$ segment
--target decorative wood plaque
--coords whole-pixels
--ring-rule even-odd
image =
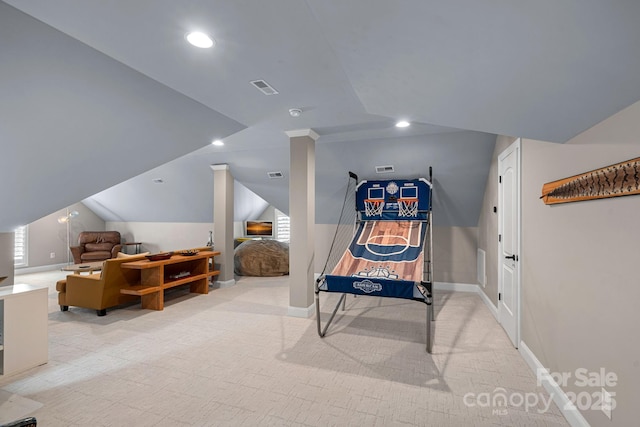
[[[555,204],[622,196],[640,194],[640,157],[559,180],[543,184],[541,197],[545,204]]]

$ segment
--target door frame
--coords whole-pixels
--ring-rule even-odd
[[[514,348],[519,348],[521,332],[521,294],[522,272],[522,235],[521,186],[522,164],[521,160],[522,154],[522,147],[521,138],[518,138],[510,145],[498,155],[498,176],[501,176],[502,163],[508,152],[515,150],[517,171],[516,178],[516,212],[517,222],[516,229],[517,243],[516,248],[518,259],[516,265],[517,271],[516,276],[517,280],[516,289],[516,308],[517,312],[515,320],[516,324]],[[498,255],[497,259],[498,267],[498,295],[503,294],[502,265],[502,241],[498,238]],[[498,235],[502,235],[502,224],[501,219],[503,206],[500,187],[498,187]],[[498,321],[503,328],[502,320],[503,312],[501,300],[497,300]]]

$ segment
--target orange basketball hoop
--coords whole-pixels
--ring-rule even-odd
[[[365,211],[365,216],[378,216],[382,215],[384,204],[384,200],[380,199],[364,199]]]
[[[416,217],[418,213],[418,198],[406,198],[404,199],[398,199],[398,217]]]

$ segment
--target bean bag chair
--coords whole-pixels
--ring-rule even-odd
[[[235,274],[243,276],[255,276],[264,277],[289,275],[289,244],[273,240],[248,240],[237,246],[234,252],[234,268]]]

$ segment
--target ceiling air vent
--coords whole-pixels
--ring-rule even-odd
[[[277,179],[285,177],[281,171],[274,171],[272,172],[267,172],[268,177],[271,179]]]
[[[387,165],[383,166],[377,166],[375,167],[376,173],[380,174],[383,173],[390,173],[394,172],[394,166],[392,165]]]
[[[257,80],[249,82],[267,96],[268,95],[278,94],[278,91],[276,90],[265,81],[263,80]]]

